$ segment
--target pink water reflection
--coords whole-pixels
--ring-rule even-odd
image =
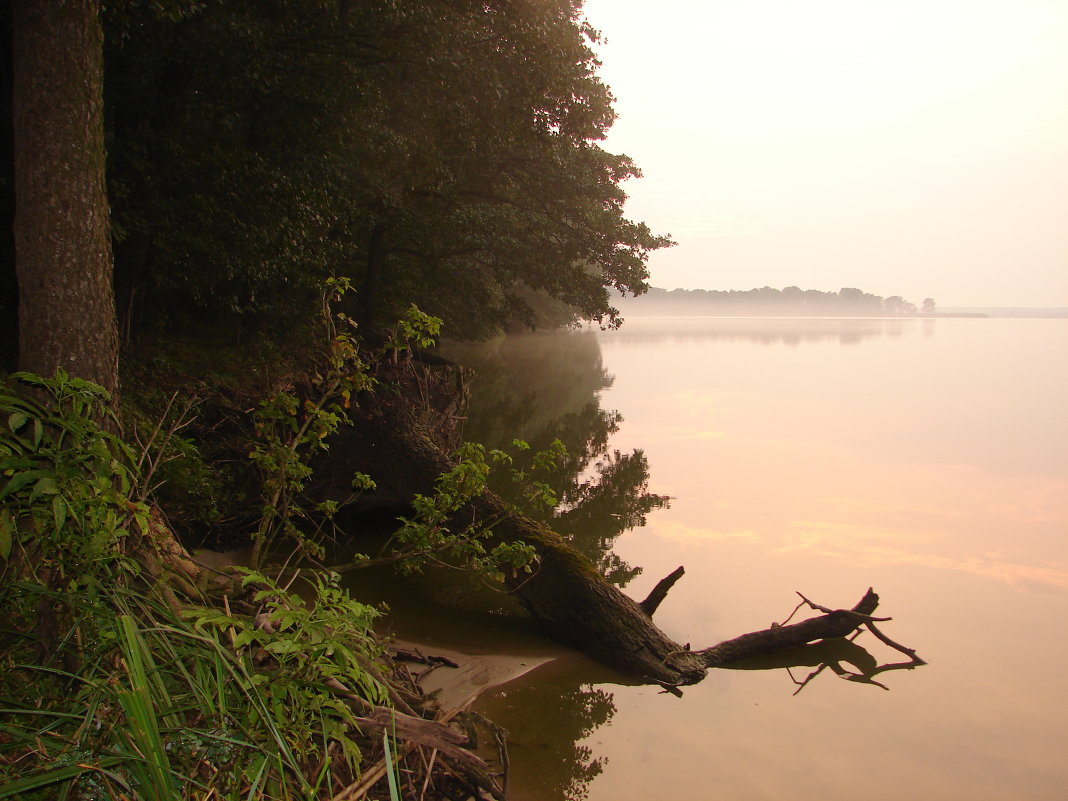
[[[886,690],[821,676],[798,695],[785,672],[716,672],[680,699],[662,696],[656,688],[601,685],[613,693],[616,715],[580,743],[606,765],[588,788],[592,801],[624,801],[653,798],[806,799],[1063,799],[1068,782],[1068,670],[1068,369],[1068,320],[809,321],[631,320],[621,332],[600,335],[604,365],[616,382],[602,394],[602,406],[620,410],[625,420],[613,446],[645,449],[652,469],[651,490],[675,496],[671,509],[654,512],[645,528],[622,536],[615,550],[647,571],[627,589],[637,599],[680,563],[688,571],[657,614],[660,625],[680,640],[703,646],[783,619],[795,603],[795,589],[829,606],[849,606],[871,585],[881,594],[890,634],[916,648],[931,664],[917,671],[888,674]],[[546,771],[533,741],[517,749],[518,771]],[[517,799],[547,800],[517,788]]]

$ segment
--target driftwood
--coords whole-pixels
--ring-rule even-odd
[[[548,634],[624,674],[666,687],[682,687],[702,680],[710,668],[718,668],[747,657],[801,645],[819,639],[847,636],[860,626],[871,627],[878,597],[871,591],[853,609],[832,610],[808,604],[824,615],[797,624],[780,626],[740,636],[703,650],[692,650],[669,637],[654,624],[652,615],[684,571],[680,568],[661,581],[643,602],[636,601],[605,580],[591,561],[544,524],[526,517],[490,491],[474,498],[457,516],[465,526],[480,520],[492,525],[489,543],[522,541],[534,547],[539,558],[534,572],[506,576],[506,587]],[[328,455],[321,473],[328,476],[351,476],[355,470],[370,473],[379,487],[370,501],[384,505],[405,503],[416,492],[427,492],[439,475],[452,467],[452,461],[440,443],[454,441],[450,414],[436,412],[433,404],[413,405],[402,392],[369,398]],[[425,399],[434,395],[426,390],[426,375],[420,374],[420,391],[407,394]],[[321,485],[325,497],[331,497],[329,485]],[[403,377],[392,376],[386,380],[403,381]]]
[[[871,616],[880,601],[878,597],[871,588],[851,610],[833,610],[815,605],[803,599],[802,604],[824,612],[823,616],[816,617],[791,625],[775,624],[766,629],[741,635],[711,647],[696,652],[706,666],[712,668],[727,665],[733,662],[772,652],[800,646],[819,640],[846,637],[860,626],[876,620]]]

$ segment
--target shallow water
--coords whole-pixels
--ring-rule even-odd
[[[578,417],[590,397],[621,416],[602,451],[642,449],[649,465],[648,486],[629,489],[672,495],[670,508],[651,508],[645,523],[618,536],[614,549],[622,561],[645,569],[625,590],[641,599],[657,580],[682,563],[687,572],[657,613],[658,624],[680,641],[700,647],[785,619],[797,602],[796,590],[829,607],[851,606],[870,585],[882,596],[883,632],[918,651],[928,666],[880,673],[869,683],[842,680],[826,667],[801,688],[820,662],[786,669],[717,671],[678,699],[653,687],[628,686],[583,660],[552,663],[483,697],[481,709],[511,731],[512,800],[681,798],[789,799],[1064,799],[1067,783],[1068,703],[1068,411],[1068,320],[941,319],[937,320],[632,319],[618,332],[535,335],[494,343],[495,357],[479,363],[484,381],[512,398],[480,413],[503,421],[516,406],[537,407],[538,423],[519,433],[529,437],[555,415]],[[903,659],[866,633],[856,641],[880,665]],[[596,459],[583,466],[586,477],[597,474]]]

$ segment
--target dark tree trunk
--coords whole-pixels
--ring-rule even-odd
[[[368,242],[364,278],[359,289],[358,299],[359,303],[360,322],[364,327],[374,330],[380,322],[377,314],[383,278],[388,265],[388,255],[385,225],[381,222],[375,222],[371,229]]]
[[[118,398],[118,340],[112,280],[112,257],[109,207],[106,193],[102,87],[103,65],[103,37],[99,14],[99,0],[12,0],[14,72],[13,83],[16,208],[14,225],[19,296],[19,368],[50,377],[58,367],[103,386]]]

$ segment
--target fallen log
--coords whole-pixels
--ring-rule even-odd
[[[550,636],[621,672],[666,687],[679,687],[702,681],[708,669],[720,667],[737,660],[827,638],[842,637],[870,622],[879,597],[870,590],[852,610],[832,610],[808,604],[825,614],[805,622],[748,633],[703,650],[689,650],[656,627],[651,616],[683,572],[680,568],[662,581],[642,603],[633,600],[599,574],[594,564],[546,525],[523,515],[490,491],[472,499],[459,515],[466,525],[483,520],[490,527],[488,544],[522,541],[536,548],[538,563],[532,573],[516,572],[506,576],[506,587]],[[440,445],[446,418],[426,406],[418,408],[399,394],[380,393],[369,400],[322,465],[327,476],[351,476],[355,470],[371,473],[386,503],[410,499],[415,492],[428,492],[438,476],[453,466],[450,457]],[[423,385],[418,396],[425,398],[430,394]]]
[[[776,651],[802,646],[818,640],[846,637],[858,627],[869,621],[879,602],[879,596],[870,588],[851,610],[831,610],[824,608],[825,614],[791,625],[777,624],[763,630],[747,633],[696,652],[706,666],[712,668]]]

